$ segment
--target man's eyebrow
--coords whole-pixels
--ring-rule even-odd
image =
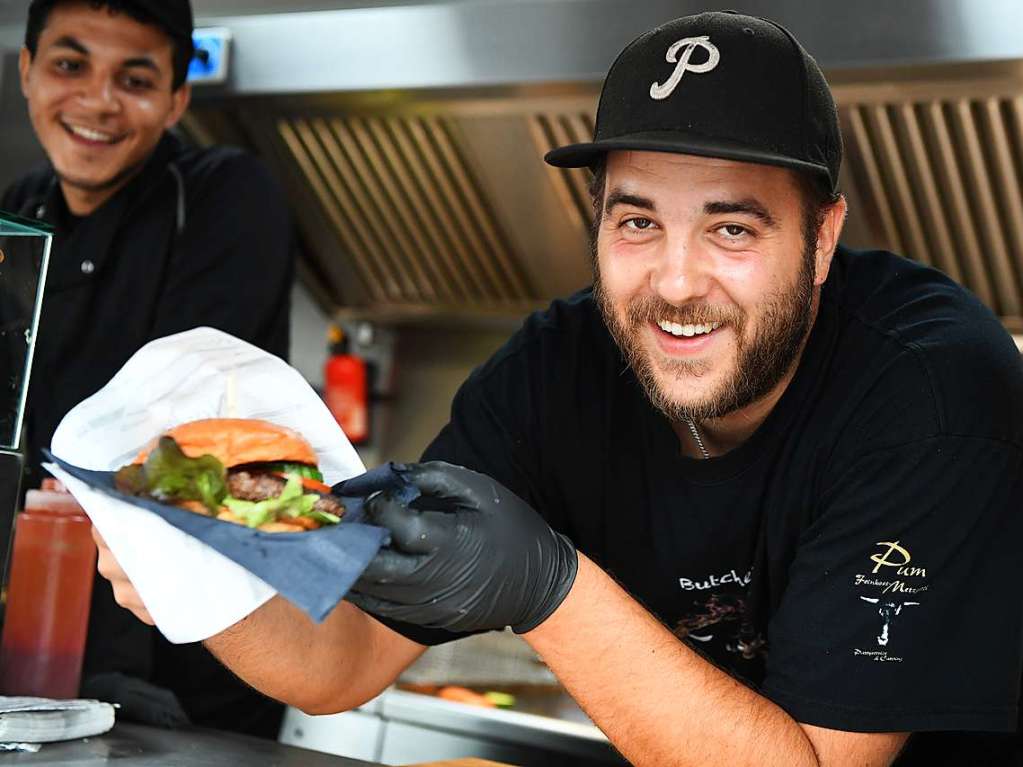
[[[57,47],[68,48],[82,55],[88,55],[89,51],[82,43],[72,36],[64,35],[54,42],[53,47]]]
[[[605,201],[604,209],[605,213],[610,213],[613,208],[619,204],[631,206],[648,210],[652,212],[656,212],[656,207],[653,201],[648,198],[633,194],[620,189],[615,189],[610,192]]]
[[[150,56],[140,56],[127,59],[121,65],[126,68],[144,68],[152,70],[159,74],[161,70],[157,63]],[[89,55],[89,49],[77,39],[69,35],[65,35],[54,42],[53,47],[67,48],[83,55]]]
[[[121,65],[126,68],[136,68],[140,67],[152,70],[157,73],[160,73],[160,68],[154,60],[148,57],[144,56],[127,59]]]
[[[754,198],[747,198],[735,201],[719,201],[709,202],[704,205],[704,214],[709,215],[739,213],[753,216],[759,220],[767,227],[776,227],[776,221],[764,205]]]

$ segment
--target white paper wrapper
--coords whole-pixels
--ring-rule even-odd
[[[144,446],[166,429],[187,421],[216,417],[260,418],[300,431],[317,452],[325,481],[330,485],[364,472],[363,463],[320,398],[298,372],[276,357],[220,331],[209,328],[200,328],[151,342],[135,354],[105,387],[70,411],[55,431],[50,452],[71,464],[88,469],[114,471],[132,460]],[[88,514],[138,592],[161,632],[173,643],[201,641],[229,627],[270,599],[276,593],[269,585],[229,559],[149,512],[93,489],[50,464],[46,467],[67,486]]]

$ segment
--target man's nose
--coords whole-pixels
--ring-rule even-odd
[[[699,244],[682,240],[673,241],[668,240],[664,251],[651,276],[651,287],[655,293],[665,300],[676,305],[681,305],[689,301],[707,297],[712,285],[710,256]]]
[[[120,102],[117,95],[113,78],[97,73],[85,79],[82,84],[82,89],[79,95],[79,101],[83,107],[105,113],[112,113],[120,111]]]

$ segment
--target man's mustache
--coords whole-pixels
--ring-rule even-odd
[[[737,307],[715,305],[704,302],[695,302],[677,306],[657,297],[647,297],[634,300],[626,308],[626,318],[629,325],[634,326],[651,322],[657,323],[664,321],[685,325],[701,325],[718,324],[722,326],[729,325],[740,328],[745,324],[746,314]]]

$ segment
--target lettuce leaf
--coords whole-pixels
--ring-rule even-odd
[[[216,457],[209,455],[193,458],[186,456],[172,437],[163,436],[142,465],[134,464],[123,467],[115,474],[115,484],[121,491],[136,495],[147,495],[164,502],[199,501],[212,513],[216,513],[227,493],[226,469]]]
[[[267,470],[287,475],[291,475],[323,482],[323,476],[317,467],[308,464],[284,462],[267,464]]]
[[[314,510],[305,515],[318,522],[322,525],[334,524],[338,524],[341,518],[338,516],[329,512],[318,511]]]
[[[279,497],[256,502],[237,499],[229,496],[223,499],[223,503],[229,510],[244,521],[247,526],[254,528],[266,523],[282,518],[308,516],[321,521],[316,515],[323,512],[313,512],[313,507],[319,498],[319,494],[304,494],[300,478],[292,476],[288,478],[285,487]],[[335,517],[331,513],[326,517]]]

